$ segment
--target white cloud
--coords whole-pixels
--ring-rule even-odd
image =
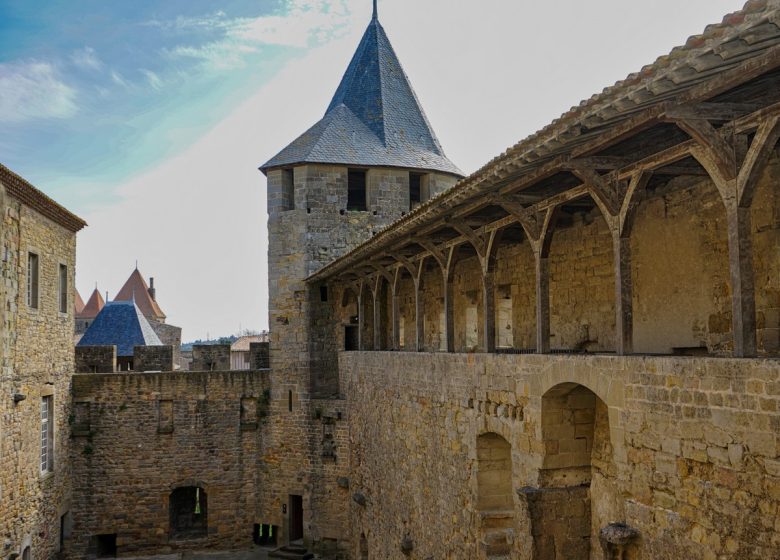
[[[125,88],[129,88],[130,84],[126,81],[122,74],[115,70],[111,70],[111,78],[114,83]]]
[[[49,63],[36,61],[26,62],[0,63],[0,122],[18,122],[38,118],[69,118],[77,112],[76,98],[77,94],[75,89],[62,82],[55,67]]]
[[[146,78],[148,83],[152,88],[156,90],[160,90],[163,86],[163,82],[161,78],[154,72],[150,70],[146,69],[141,69],[140,71]]]
[[[94,49],[87,46],[72,53],[70,58],[73,63],[80,68],[90,70],[100,70],[103,66],[102,61],[98,58]]]
[[[218,33],[222,38],[199,45],[182,45],[163,51],[167,56],[199,59],[212,69],[223,70],[244,66],[245,55],[257,52],[259,46],[268,45],[301,48],[323,43],[342,34],[347,30],[350,22],[350,11],[346,0],[287,0],[287,7],[284,15],[273,15],[250,18],[228,18],[224,12],[196,18],[177,18],[169,22],[150,22],[150,24],[169,30],[187,31],[200,30]]]

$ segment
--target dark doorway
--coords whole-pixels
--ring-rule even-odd
[[[277,542],[278,527],[268,524],[255,524],[253,538],[254,543],[260,546],[275,546]]]
[[[344,347],[344,351],[359,351],[358,326],[354,325],[345,326]]]
[[[296,495],[290,495],[290,532],[289,541],[296,541],[303,538],[303,503],[302,496]]]
[[[175,489],[171,494],[169,506],[170,516],[170,530],[172,538],[178,539],[199,538],[206,537],[208,528],[207,523],[207,494],[201,487],[183,487]]]
[[[101,534],[92,536],[88,545],[88,555],[98,558],[115,558],[117,555],[117,536],[115,532],[111,534]]]

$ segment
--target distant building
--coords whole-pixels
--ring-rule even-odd
[[[162,342],[135,302],[131,301],[112,301],[105,305],[84,334],[76,347],[103,346],[116,346],[117,369],[121,371],[128,371],[133,370],[134,347],[139,346],[164,346]]]
[[[77,337],[83,335],[103,308],[105,304],[105,300],[96,287],[85,305],[82,301],[81,310],[76,309],[75,333]],[[81,299],[79,295],[79,300]]]
[[[230,354],[231,370],[247,370],[254,369],[251,364],[250,355],[250,344],[255,343],[269,343],[269,337],[268,332],[257,335],[249,335],[240,337],[231,344]]]
[[[174,363],[181,366],[181,327],[171,325],[166,323],[166,316],[156,299],[156,290],[154,286],[154,278],[150,277],[148,285],[139,270],[136,268],[114,298],[114,301],[134,301],[157,335],[164,345],[172,345],[174,353]]]

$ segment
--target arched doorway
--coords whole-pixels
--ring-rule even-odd
[[[542,396],[541,423],[544,453],[538,489],[527,496],[534,541],[534,558],[538,560],[554,560],[562,555],[570,560],[589,560],[592,550],[600,550],[597,538],[599,528],[614,520],[606,504],[610,493],[607,473],[612,463],[612,447],[610,442],[608,408],[598,396],[586,387],[575,383],[563,383],[552,388]]]
[[[170,495],[169,503],[170,521],[170,533],[172,538],[177,539],[203,538],[208,534],[207,511],[207,494],[203,488],[195,486],[175,488]]]
[[[481,522],[481,548],[486,558],[498,558],[510,554],[514,537],[514,501],[512,493],[512,470],[511,445],[501,436],[495,433],[485,433],[477,438],[477,508]]]

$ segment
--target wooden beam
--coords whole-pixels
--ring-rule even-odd
[[[724,180],[730,180],[735,178],[737,173],[737,166],[734,148],[724,138],[709,122],[701,120],[681,120],[676,122],[678,126],[699,143],[698,150],[692,150],[694,157],[701,158],[700,162],[705,168],[714,167]],[[704,155],[703,159],[700,154]]]
[[[682,120],[730,121],[737,119],[745,115],[761,109],[761,106],[755,103],[703,102],[674,106],[666,110],[665,117],[671,122]]]

